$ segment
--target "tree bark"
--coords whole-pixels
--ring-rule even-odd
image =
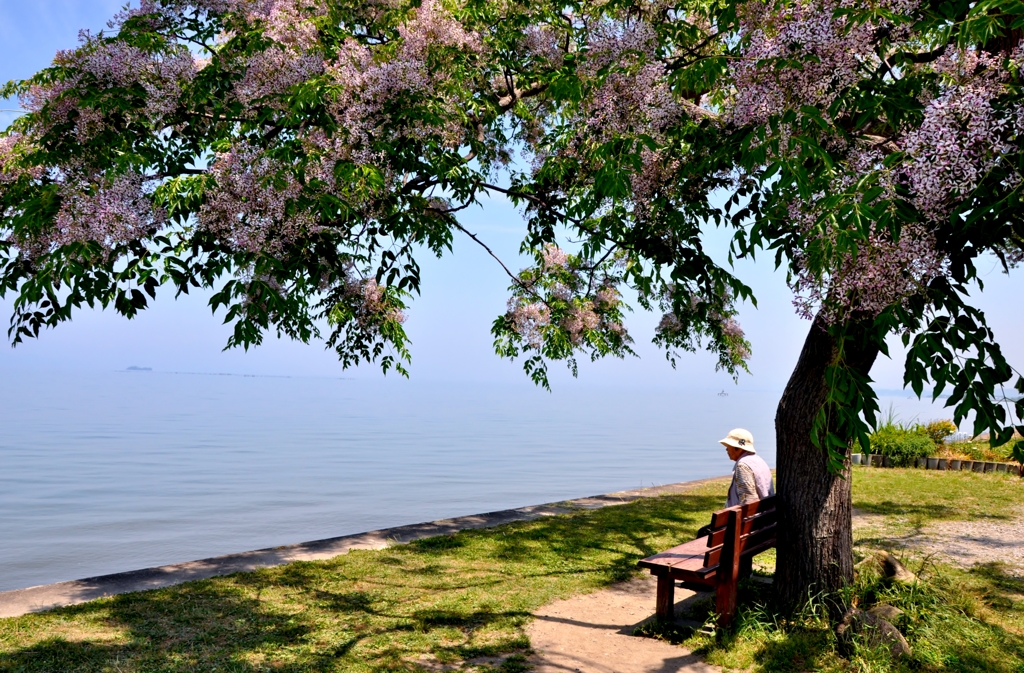
[[[830,596],[853,580],[850,468],[848,455],[841,475],[829,472],[826,452],[811,442],[812,423],[827,397],[825,370],[837,356],[839,344],[826,330],[824,322],[819,315],[812,324],[798,361],[779,403],[776,419],[777,456],[777,476],[781,526],[778,537],[775,583],[776,596],[783,611],[793,611],[811,598],[824,594]],[[852,334],[843,345],[845,363],[867,376],[879,350],[864,333]]]

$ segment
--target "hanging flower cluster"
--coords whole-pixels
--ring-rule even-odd
[[[512,288],[513,296],[509,299],[506,314],[496,322],[493,331],[498,351],[510,357],[529,350],[552,359],[566,359],[574,363],[573,353],[577,350],[589,351],[593,357],[611,353],[629,352],[628,344],[632,341],[622,324],[625,307],[617,287],[621,281],[621,271],[627,260],[621,254],[597,265],[591,265],[583,256],[571,254],[553,244],[547,244],[536,252],[536,265],[521,272]]]
[[[799,0],[795,2],[747,2],[741,11],[741,57],[729,65],[734,88],[723,119],[735,129],[761,127],[779,142],[767,148],[766,159],[803,161],[808,147],[819,146],[818,156],[827,153],[831,160],[821,175],[798,179],[806,184],[793,192],[788,214],[795,243],[790,247],[797,312],[809,319],[820,312],[828,322],[876,316],[889,306],[903,304],[947,271],[949,251],[940,250],[936,231],[1018,144],[1023,107],[1012,99],[1020,44],[1009,51],[989,53],[975,45],[942,47],[913,60],[903,55],[919,52],[921,36],[912,30],[925,9],[912,0],[883,0],[866,6],[860,3]],[[907,104],[921,106],[920,118],[873,118],[871,128],[854,129],[859,88],[912,79],[920,83],[921,92]],[[899,202],[911,203],[921,217],[900,227],[891,223],[894,217],[907,217]],[[887,223],[871,224],[850,217],[862,218],[868,208]],[[817,110],[814,123],[796,126],[809,109]],[[1012,188],[1021,178],[1012,170],[1006,186]]]

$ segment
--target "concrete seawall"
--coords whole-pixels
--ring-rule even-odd
[[[706,479],[612,493],[584,498],[383,529],[369,532],[240,553],[177,564],[143,569],[9,591],[0,593],[0,618],[12,617],[85,602],[107,596],[163,588],[191,581],[287,564],[291,562],[328,559],[355,549],[379,549],[428,537],[453,533],[463,530],[493,527],[503,524],[627,503],[643,498],[684,493],[697,486],[729,477]]]

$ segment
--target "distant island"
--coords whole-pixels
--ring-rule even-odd
[[[152,371],[152,367],[141,367],[132,365],[132,366],[127,367],[127,371]]]

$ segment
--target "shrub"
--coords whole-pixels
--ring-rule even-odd
[[[950,420],[944,419],[942,420],[933,420],[920,427],[921,431],[925,434],[937,445],[942,443],[948,437],[958,432],[958,427]]]
[[[927,457],[935,451],[937,445],[923,430],[906,428],[893,424],[886,424],[870,436],[871,452],[890,457],[894,466],[902,467],[913,466],[919,458]]]

